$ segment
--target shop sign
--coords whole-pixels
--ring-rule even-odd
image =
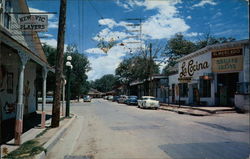
[[[178,78],[178,81],[181,83],[188,83],[193,79],[190,77],[180,77],[182,78]]]
[[[221,50],[212,52],[212,71],[215,72],[227,72],[238,71],[242,71],[243,69],[243,63],[242,48],[237,48],[233,49]]]
[[[19,29],[22,31],[31,31],[42,32],[46,32],[48,29],[48,15],[29,15],[26,14],[22,15],[18,15],[18,20],[20,27]]]
[[[193,76],[195,72],[209,68],[209,63],[208,61],[204,61],[200,62],[199,61],[195,61],[192,59],[186,62],[185,60],[181,65],[179,77],[181,78],[186,77],[191,77]]]

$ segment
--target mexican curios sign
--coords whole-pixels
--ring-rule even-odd
[[[23,15],[18,15],[18,21],[20,26],[20,30],[23,31],[30,31],[43,32],[47,32],[48,28],[48,15],[35,15],[21,14]]]

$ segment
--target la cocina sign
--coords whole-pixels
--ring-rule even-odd
[[[180,75],[180,78],[185,77],[188,75],[189,76],[193,76],[194,74],[194,72],[204,69],[210,68],[209,67],[209,63],[207,61],[201,62],[195,61],[195,63],[193,59],[187,62],[183,62],[181,66],[181,71],[179,75]]]

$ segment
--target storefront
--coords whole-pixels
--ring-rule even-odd
[[[169,76],[170,96],[171,94],[170,101],[172,103],[176,103],[181,102],[188,105],[198,105],[211,106],[215,105],[220,106],[235,106],[235,96],[238,94],[248,94],[247,97],[249,96],[249,41],[243,40],[244,41],[239,41],[227,43],[208,46],[202,49],[188,55],[178,60],[178,74],[176,74]]]
[[[0,1],[0,4],[5,14],[0,14],[0,144],[12,139],[15,135],[15,143],[19,144],[21,135],[25,130],[25,126],[23,123],[23,119],[28,118],[36,112],[37,82],[38,77],[42,78],[43,83],[44,97],[46,93],[46,79],[48,71],[53,71],[53,69],[49,66],[39,38],[36,32],[23,32],[20,28],[18,21],[18,14],[10,14],[7,12],[22,12],[29,13],[28,7],[25,1],[6,0],[4,1]]]

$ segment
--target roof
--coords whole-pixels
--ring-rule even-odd
[[[169,77],[165,75],[153,75],[150,80],[148,77],[147,81],[150,81],[156,79],[166,79]],[[142,81],[136,80],[138,81],[134,81],[129,84],[130,86],[139,85],[137,84],[142,84],[147,80],[140,80]]]
[[[37,33],[35,32],[23,32],[19,30],[18,29],[18,25],[17,21],[16,16],[14,17],[11,13],[12,21],[12,25],[13,29],[12,30],[8,30],[2,26],[0,24],[0,32],[2,41],[14,48],[29,54],[30,58],[39,64],[45,66],[47,66],[49,70],[53,71],[54,69],[48,65],[47,59],[42,47],[40,40]],[[14,8],[13,12],[16,12],[29,13],[29,9],[25,0],[20,0],[16,1],[12,1],[18,6],[18,8]]]
[[[183,57],[178,59],[177,62],[178,62],[182,61],[187,60],[200,55],[206,53],[210,51],[225,49],[230,48],[243,47],[245,45],[249,45],[249,40],[240,40],[238,41],[230,42],[219,44],[209,45],[201,49],[187,55]]]

